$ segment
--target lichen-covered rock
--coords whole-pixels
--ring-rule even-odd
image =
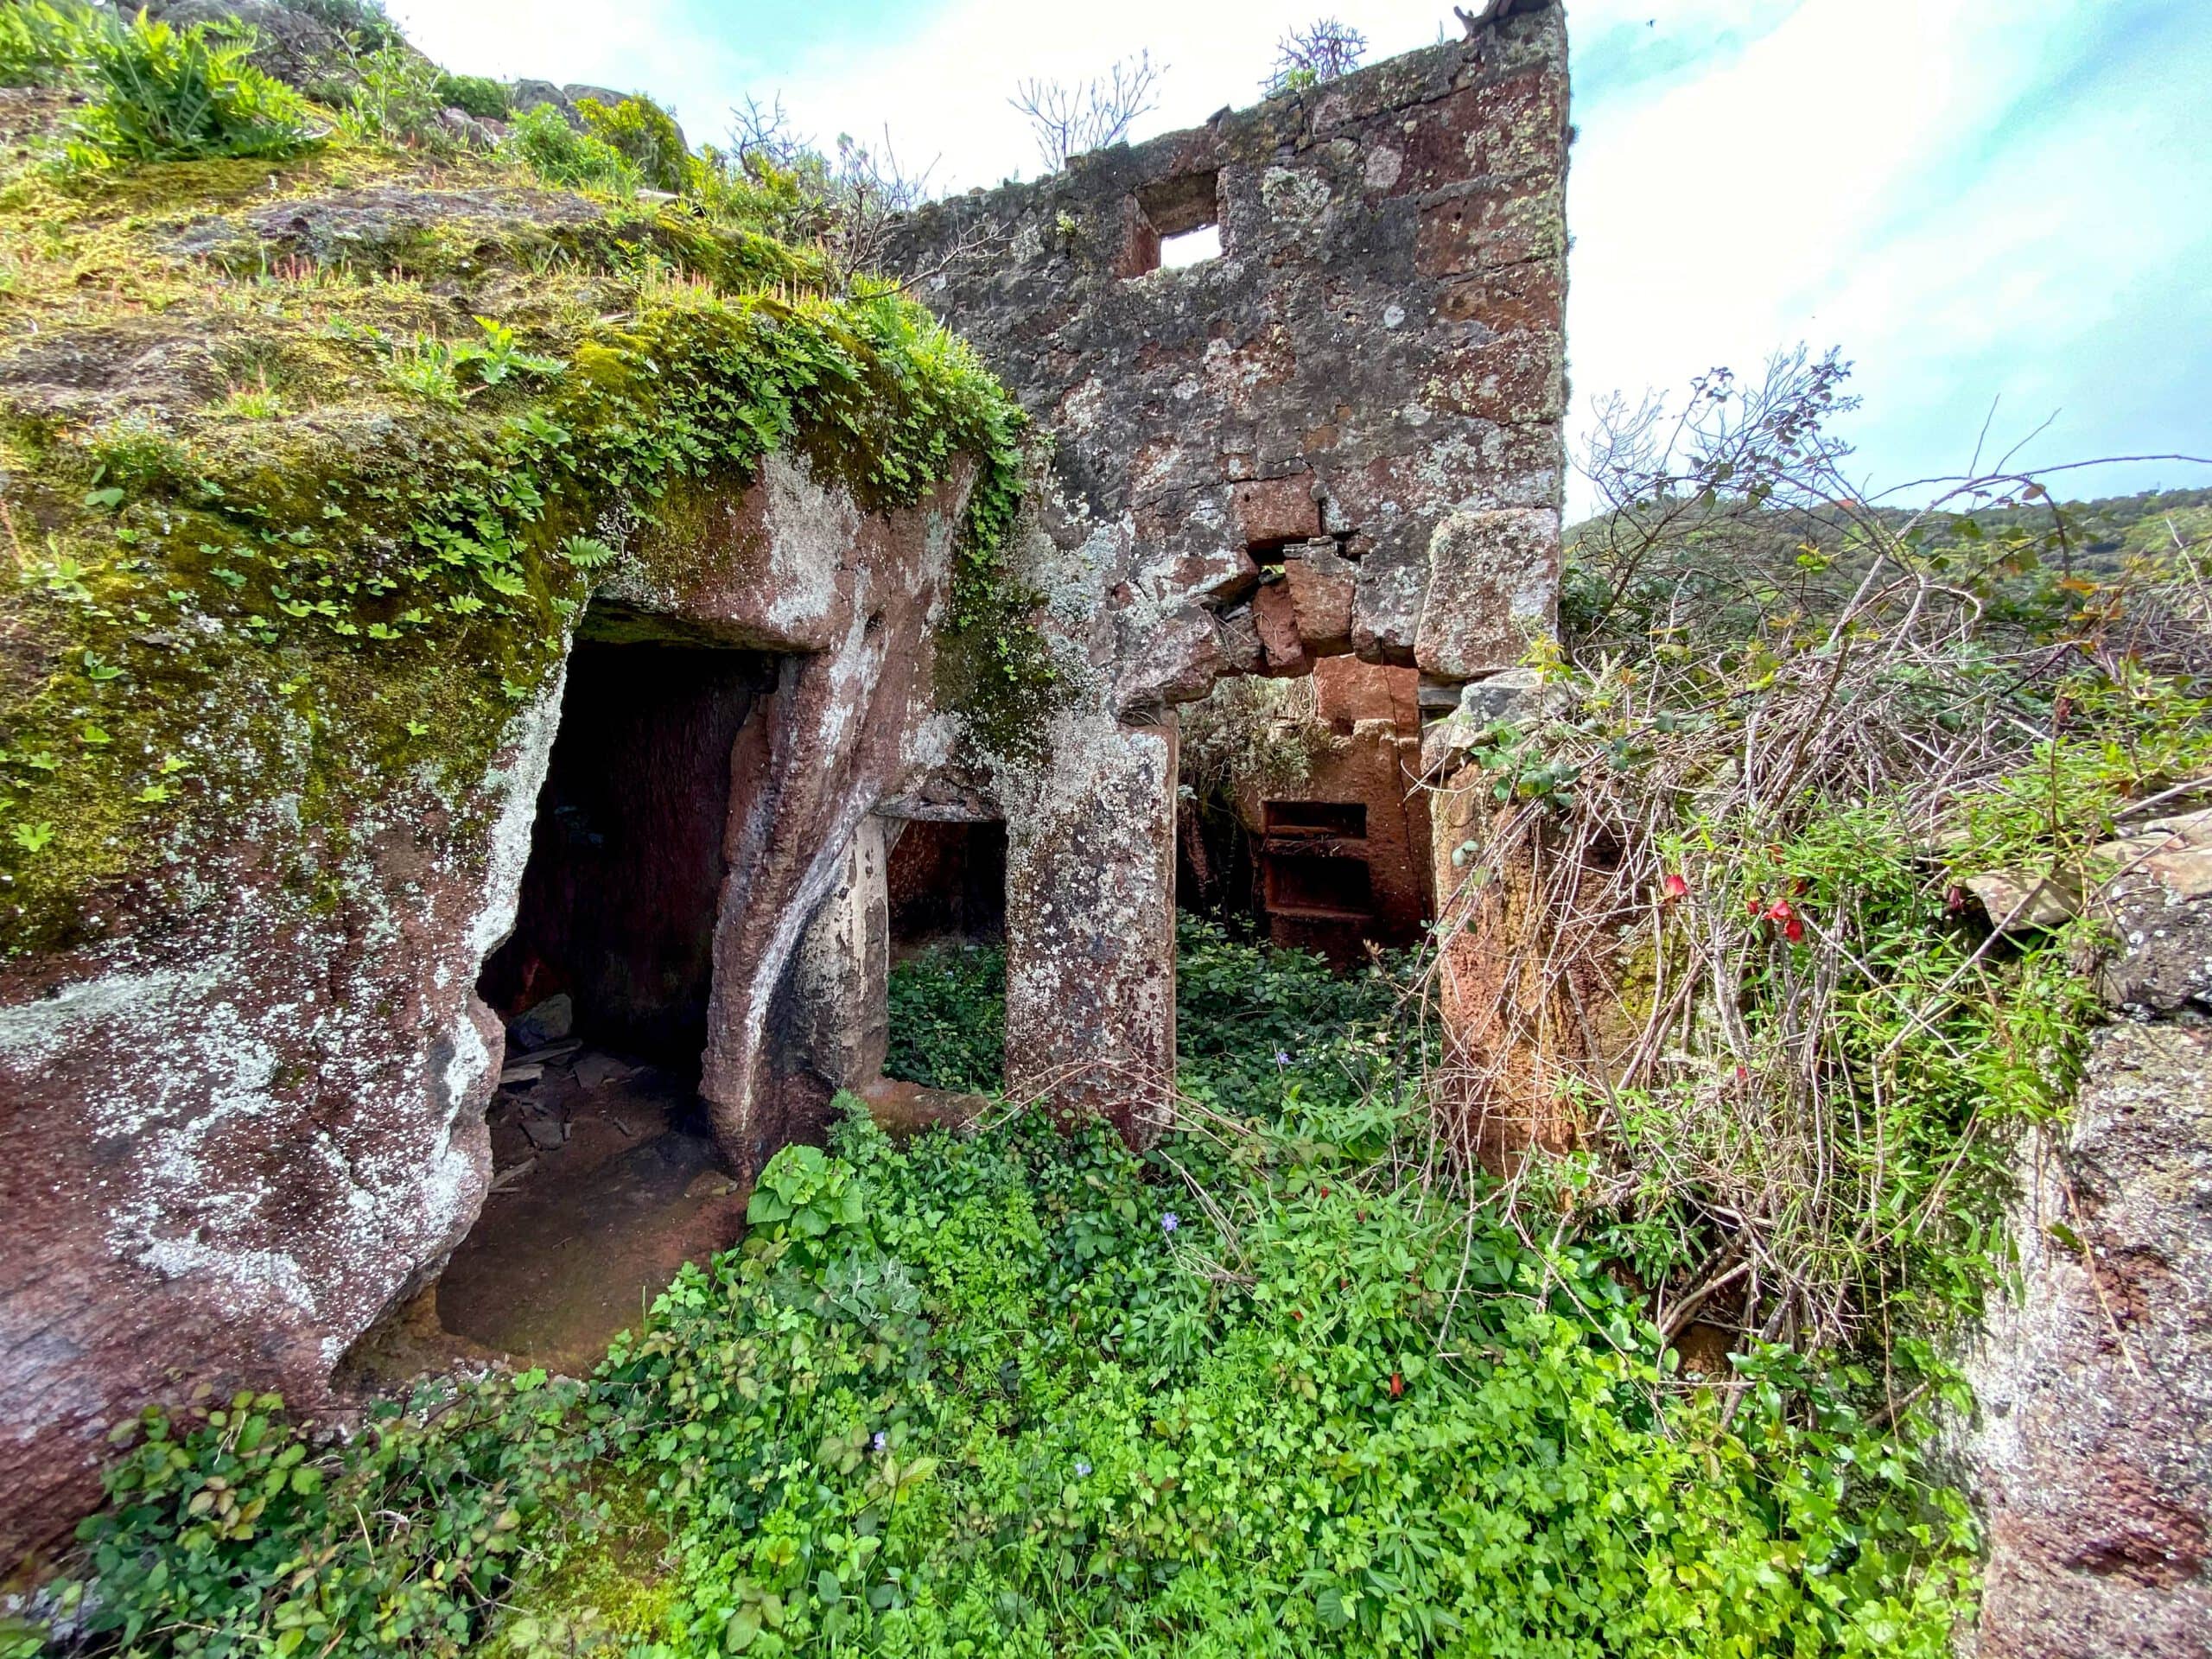
[[[1978,1649],[1982,1659],[2133,1659],[2212,1652],[2212,1376],[2203,1360],[2212,1351],[2212,1027],[2122,1023],[2099,1034],[2064,1145],[2028,1170],[2028,1195],[2016,1217],[2022,1255],[2022,1294],[1997,1309],[1970,1369],[1981,1416],[1968,1452],[1990,1549]]]
[[[416,156],[340,138],[287,162],[200,162],[64,176],[15,157],[0,174],[0,252],[22,278],[0,295],[0,505],[18,577],[0,588],[0,1381],[13,1403],[0,1437],[0,1553],[11,1556],[82,1511],[110,1424],[198,1386],[276,1388],[310,1414],[334,1408],[329,1377],[345,1348],[433,1273],[474,1217],[488,1173],[484,1109],[505,1039],[475,986],[510,925],[578,626],[716,642],[777,659],[726,809],[730,854],[720,888],[708,1090],[725,1156],[741,1174],[810,1118],[841,1046],[782,1044],[794,958],[868,810],[945,751],[934,645],[972,631],[971,657],[1019,640],[1020,620],[985,594],[954,616],[955,586],[989,563],[1016,494],[1020,414],[970,356],[900,300],[827,292],[817,259],[678,205],[661,213],[540,189],[494,158],[459,158],[427,179]],[[24,106],[50,125],[66,109],[51,98]]]
[[[285,3],[283,0],[149,0],[143,8],[149,16],[181,31],[200,23],[242,25],[252,30],[256,41],[251,61],[272,78],[312,94],[355,78],[359,61],[346,33],[307,9]],[[141,10],[137,4],[116,3],[115,10],[128,18]]]
[[[2095,899],[2115,919],[2120,945],[2101,976],[2105,996],[2125,1017],[2097,1034],[2069,1122],[2058,1145],[2030,1144],[2012,1222],[2022,1257],[2018,1295],[1999,1299],[1967,1366],[1980,1413],[1964,1443],[1964,1468],[1985,1517],[1989,1552],[1979,1643],[1980,1659],[2101,1659],[2212,1652],[2212,925],[2201,853],[2211,817],[2199,811],[2148,825],[2092,862],[2106,879]]]
[[[1162,713],[1231,673],[1304,674],[1332,655],[1411,666],[1446,684],[1512,666],[1552,623],[1559,577],[1567,59],[1558,8],[1526,7],[1477,41],[1441,45],[1144,143],[1076,158],[1065,173],[929,207],[894,228],[888,253],[918,296],[972,341],[1055,440],[1048,487],[1007,556],[1011,575],[1034,595],[1068,708],[1040,753],[982,749],[989,795],[1009,824],[1009,1073],[1080,1105],[1105,1101],[1133,1135],[1145,1132],[1147,1090],[1172,1066],[1173,937],[1159,889],[1173,878],[1173,793],[1154,786]],[[1185,266],[1162,264],[1163,243],[1210,223],[1219,227],[1220,256]]]
[[[1066,512],[1046,527],[1061,553],[1082,550],[1097,604],[1078,649],[1116,688],[1120,715],[1141,715],[1146,702],[1203,693],[1203,633],[1174,626],[1182,615],[1236,605],[1249,589],[1243,559],[1327,536],[1357,577],[1354,626],[1308,649],[1411,664],[1454,681],[1512,665],[1531,635],[1548,630],[1558,582],[1566,124],[1565,32],[1554,7],[1510,17],[1493,37],[1421,51],[1191,130],[1076,158],[1065,174],[953,200],[917,213],[893,233],[892,260],[918,276],[918,294],[971,340],[1058,440],[1054,474]],[[1207,222],[1219,225],[1221,256],[1182,268],[1159,268],[1161,238]]]

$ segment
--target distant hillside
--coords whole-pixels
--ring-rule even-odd
[[[2076,603],[2080,582],[2112,581],[2135,560],[2212,546],[2212,489],[2155,491],[2080,501],[2025,501],[1965,512],[1812,505],[1759,505],[1738,498],[1661,500],[1585,520],[1568,531],[1561,620],[1568,635],[1634,636],[1656,629],[1714,629],[1735,639],[1779,615],[1832,616],[1848,601],[1866,575],[1876,540],[1910,554],[1941,579],[1971,588],[1986,601],[1993,623],[2044,624]]]

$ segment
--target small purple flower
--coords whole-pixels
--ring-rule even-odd
[[[1274,1059],[1279,1067],[1287,1067],[1291,1062],[1291,1057],[1287,1050],[1278,1048],[1274,1055]]]
[[[888,1443],[887,1433],[883,1431],[876,1431],[872,1437],[871,1445],[874,1451],[879,1453],[885,1452],[887,1448]]]
[[[1170,1211],[1163,1214],[1160,1221],[1164,1233],[1172,1235],[1180,1226],[1179,1218],[1175,1212]]]
[[[1086,1461],[1077,1458],[1073,1465],[1074,1472],[1077,1478],[1086,1478],[1092,1471],[1092,1466]]]

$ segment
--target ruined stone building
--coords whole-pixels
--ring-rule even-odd
[[[1080,158],[1066,173],[927,207],[897,227],[889,261],[1020,399],[1040,440],[1002,577],[1028,600],[1051,671],[1026,723],[992,722],[950,696],[957,542],[978,471],[963,459],[888,505],[809,451],[775,452],[728,486],[702,470],[642,515],[608,506],[568,543],[594,563],[587,605],[510,571],[498,592],[556,620],[545,656],[480,666],[505,724],[455,784],[461,704],[430,704],[432,675],[479,668],[426,658],[420,687],[363,683],[361,726],[340,727],[243,646],[283,632],[209,579],[192,635],[118,620],[121,672],[185,688],[185,821],[139,866],[116,853],[91,906],[14,912],[47,930],[0,965],[0,1365],[5,1550],[50,1535],[90,1503],[107,1426],[143,1404],[208,1386],[276,1388],[311,1414],[334,1405],[333,1373],[363,1336],[434,1281],[483,1209],[493,1168],[485,1109],[503,1069],[502,1015],[565,993],[590,1036],[696,1074],[725,1169],[741,1181],[881,1065],[892,931],[1001,922],[1008,947],[1007,1088],[1150,1136],[1173,1064],[1176,709],[1225,676],[1315,672],[1354,697],[1357,663],[1393,672],[1357,793],[1365,823],[1263,823],[1287,921],[1320,860],[1290,840],[1393,840],[1393,878],[1361,901],[1416,920],[1418,726],[1551,628],[1560,561],[1567,60],[1558,11],[1541,10],[1150,143]],[[404,257],[461,314],[516,304],[537,250],[606,245],[607,210],[550,192],[284,185],[257,175],[232,197],[149,222],[157,258],[250,270]],[[218,400],[231,311],[200,330],[139,316],[14,343],[0,358],[0,394],[25,419],[167,418]],[[321,465],[401,481],[458,453],[386,415],[334,407],[271,434],[237,474],[271,499]],[[641,347],[581,347],[564,397],[633,397]],[[709,257],[666,213],[637,231],[677,263]],[[283,335],[284,350],[383,350],[359,333]],[[200,638],[242,644],[195,677],[173,669]],[[1178,264],[1173,244],[1211,226],[1218,255]],[[331,516],[285,495],[299,544]]]

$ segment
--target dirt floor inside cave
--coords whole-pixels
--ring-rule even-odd
[[[358,1350],[348,1367],[357,1382],[390,1388],[423,1372],[493,1359],[575,1375],[588,1373],[617,1332],[639,1325],[646,1309],[687,1261],[704,1261],[741,1238],[747,1193],[721,1171],[701,1117],[692,1079],[567,1041],[511,1058],[489,1115],[495,1173],[480,1218],[432,1289]]]

